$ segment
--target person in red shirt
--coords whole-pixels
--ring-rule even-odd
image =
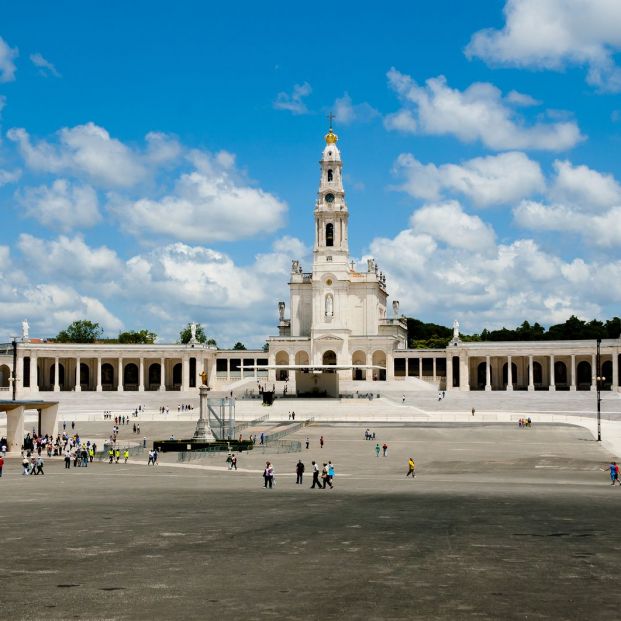
[[[0,477],[2,477],[2,473],[4,464],[4,459],[0,453]]]

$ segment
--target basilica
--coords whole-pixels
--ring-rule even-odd
[[[442,390],[526,390],[594,390],[599,379],[601,389],[619,391],[621,338],[590,341],[462,342],[456,321],[452,340],[445,349],[408,349],[406,318],[400,314],[399,301],[389,302],[387,278],[373,259],[366,260],[366,269],[360,272],[349,256],[348,237],[349,212],[343,182],[343,164],[336,134],[330,127],[320,159],[319,186],[315,201],[313,263],[306,272],[298,259],[291,260],[289,305],[278,300],[278,334],[268,337],[269,350],[221,350],[200,343],[135,345],[54,343],[31,339],[26,329],[21,339],[0,349],[0,401],[13,393],[17,399],[42,399],[64,391],[193,391],[205,380],[211,389],[246,393],[262,385],[274,385],[291,395],[332,397],[389,385],[402,391],[430,387]]]

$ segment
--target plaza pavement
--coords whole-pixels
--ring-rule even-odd
[[[10,458],[0,483],[0,619],[334,619],[345,620],[422,619],[617,619],[621,597],[615,587],[619,556],[617,519],[621,489],[610,486],[604,467],[610,454],[585,429],[571,425],[536,424],[531,430],[514,425],[480,422],[418,425],[379,422],[370,426],[380,444],[388,443],[388,457],[375,457],[375,442],[363,440],[364,425],[319,423],[290,436],[294,439],[310,438],[310,449],[288,454],[242,453],[239,472],[226,470],[223,455],[180,467],[169,454],[160,467],[146,467],[145,460],[125,465],[101,463],[65,471],[60,460],[46,460],[46,476],[21,477],[18,459]],[[336,463],[335,490],[311,490],[308,473],[303,486],[295,485],[294,466],[300,456],[309,470],[311,459]],[[192,422],[144,421],[149,434],[161,435],[192,430]],[[260,473],[265,460],[272,459],[276,469],[276,488],[264,490]],[[102,434],[103,422],[77,421],[82,435]],[[407,457],[417,459],[417,479],[405,479]],[[317,443],[322,434],[326,442],[322,450]]]

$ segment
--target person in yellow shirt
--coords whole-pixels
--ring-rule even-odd
[[[124,459],[124,463],[126,464],[128,460],[129,456],[129,451],[126,449],[125,448],[123,455]]]
[[[406,474],[406,477],[411,475],[414,479],[416,475],[415,472],[415,463],[412,457],[410,457],[408,461],[408,470]]]
[[[115,451],[115,455],[116,463],[119,463],[121,453],[119,448],[118,447]]]

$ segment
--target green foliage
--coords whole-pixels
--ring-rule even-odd
[[[413,318],[407,318],[408,334],[408,341],[410,348],[443,348],[447,346],[452,337],[452,329],[433,323],[426,323]]]
[[[206,341],[206,343],[207,345],[212,346],[217,348],[217,343],[215,339],[211,338]]]
[[[189,322],[186,327],[180,331],[179,340],[180,343],[185,344],[189,343],[191,339],[191,325]],[[207,340],[206,334],[201,324],[196,324],[196,341],[199,343],[205,343]]]
[[[263,352],[269,352],[269,343],[266,342],[263,346],[262,349]]]
[[[100,338],[103,333],[103,329],[96,323],[89,320],[78,320],[73,322],[65,329],[59,332],[55,339],[56,342],[63,343],[94,343]]]
[[[240,342],[236,342],[234,346],[233,345],[233,350],[245,350],[247,349],[245,345],[244,344]]]
[[[144,329],[139,331],[127,331],[119,333],[118,342],[122,344],[154,344],[158,336],[153,332]]]

